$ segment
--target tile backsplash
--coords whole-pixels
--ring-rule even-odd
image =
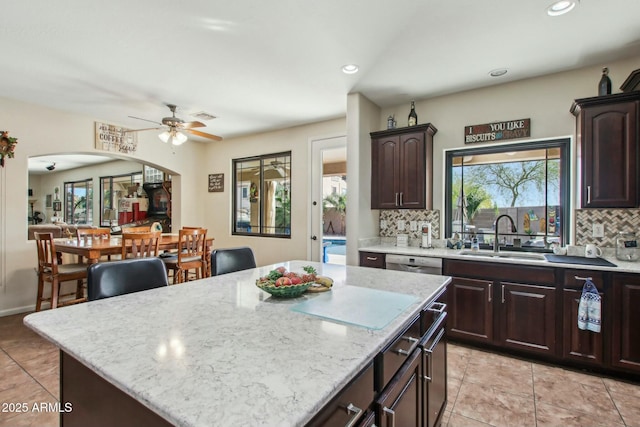
[[[578,209],[576,212],[575,228],[576,232],[575,243],[578,246],[583,246],[589,243],[593,243],[603,247],[615,247],[616,235],[619,231],[640,233],[640,209]],[[604,237],[600,238],[592,237],[592,223],[604,224]]]
[[[440,239],[440,214],[439,210],[412,210],[402,209],[400,210],[380,210],[380,237],[395,237],[398,233],[403,234],[408,234],[409,239],[417,239],[421,237],[421,222],[430,222],[432,227],[432,239]],[[404,230],[399,231],[398,222],[404,222]],[[416,230],[411,230],[411,222],[415,221]]]

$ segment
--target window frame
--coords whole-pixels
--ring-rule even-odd
[[[570,160],[571,152],[571,138],[565,137],[523,142],[472,147],[468,147],[445,150],[445,173],[444,202],[445,222],[444,227],[445,237],[451,236],[453,229],[452,189],[453,181],[453,161],[454,157],[501,153],[556,148],[560,149],[560,186],[559,191],[562,214],[560,218],[561,239],[563,245],[569,244],[571,224],[571,199],[570,195],[571,177]],[[525,251],[537,251],[532,246],[519,249]]]
[[[259,232],[249,232],[238,230],[237,213],[239,208],[238,203],[238,189],[244,193],[245,189],[238,181],[237,170],[237,164],[244,162],[259,161],[260,174],[259,175],[259,185],[260,193],[263,193],[264,183],[265,160],[268,160],[279,157],[288,157],[289,173],[287,177],[290,207],[292,202],[292,173],[291,169],[292,161],[292,151],[286,151],[282,152],[272,153],[235,159],[232,159],[232,173],[233,179],[231,197],[232,197],[231,228],[232,235],[291,239],[292,231],[292,211],[289,207],[289,227],[285,227],[289,233],[268,233],[264,231],[266,227],[264,223],[265,197],[259,196]]]
[[[66,181],[63,183],[64,193],[64,221],[68,224],[80,224],[93,225],[93,178],[88,178],[88,179],[72,181]],[[80,185],[78,184],[84,184],[86,190],[85,213],[86,223],[77,223],[72,220],[75,212],[75,206],[69,204],[69,193],[68,188],[71,188],[71,195],[75,194],[75,187]]]
[[[123,174],[103,176],[99,177],[100,183],[100,226],[105,226],[103,227],[111,226],[111,221],[103,219],[104,215],[105,209],[114,209],[117,216],[118,210],[118,206],[105,206],[105,199],[104,195],[105,191],[104,184],[105,180],[109,180],[109,187],[108,189],[112,194],[113,190],[113,184],[114,178],[130,177],[130,184],[133,185],[137,182],[135,178],[139,176],[141,185],[143,182],[144,176],[142,171],[138,171],[136,172],[127,173]],[[113,200],[112,196],[110,202],[112,202]]]

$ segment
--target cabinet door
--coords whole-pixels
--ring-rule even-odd
[[[400,177],[398,190],[399,192],[399,207],[413,209],[425,209],[425,167],[426,163],[425,154],[425,137],[423,132],[410,134],[400,136],[400,149],[399,153],[400,157],[399,161]]]
[[[597,333],[579,329],[577,325],[578,306],[582,294],[582,290],[572,289],[563,289],[563,358],[599,366],[603,364],[603,340],[602,336],[603,332]],[[603,318],[603,323],[607,321]],[[599,294],[603,297],[603,293]],[[604,310],[600,313],[604,314]]]
[[[613,281],[612,322],[613,326],[612,339],[612,366],[640,372],[640,333],[638,329],[640,322],[640,281],[640,275],[615,275]]]
[[[360,254],[360,266],[376,268],[380,268],[385,269],[385,254],[381,253],[366,252],[362,251],[358,254]]]
[[[489,343],[493,342],[493,304],[492,281],[454,277],[447,289],[447,296],[449,315],[447,323],[447,331],[450,337],[456,337],[472,341]]]
[[[423,427],[435,427],[441,421],[447,401],[447,371],[446,342],[444,324],[434,331],[432,336],[428,340],[423,350],[423,363],[424,375],[423,373],[424,389],[423,395],[424,401]]]
[[[394,209],[399,207],[400,158],[400,137],[396,135],[372,140],[372,168],[371,209]]]
[[[556,330],[555,321],[556,315],[555,288],[542,286],[511,283],[507,282],[499,282],[500,300],[500,334],[499,341],[504,347],[551,355],[556,355]]]
[[[380,427],[394,427],[398,426],[407,427],[418,427],[422,425],[422,388],[420,382],[422,366],[422,350],[416,349],[409,357],[407,361],[402,368],[385,388],[377,400],[375,405],[377,414],[380,421]]]
[[[637,130],[637,102],[632,101],[588,107],[583,110],[581,119],[582,145],[582,172],[583,176],[582,193],[582,207],[637,207],[637,185],[636,156],[638,139]]]

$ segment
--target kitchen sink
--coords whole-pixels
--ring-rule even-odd
[[[479,251],[463,250],[459,252],[459,255],[475,257],[492,258],[504,259],[529,260],[534,260],[547,261],[543,254],[534,253],[512,252],[503,252],[495,253],[491,251]]]

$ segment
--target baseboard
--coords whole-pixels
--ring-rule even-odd
[[[10,309],[0,310],[0,317],[3,317],[17,314],[31,312],[35,311],[35,305],[29,305],[31,306],[27,306],[12,308]]]

